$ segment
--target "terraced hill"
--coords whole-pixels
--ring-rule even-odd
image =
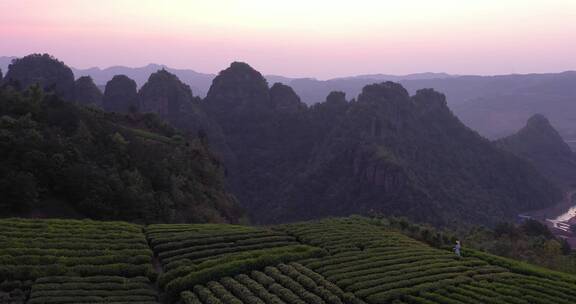
[[[123,222],[107,222],[67,220],[0,219],[0,288],[8,294],[0,295],[0,303],[21,303],[23,299],[29,298],[28,303],[157,303],[158,295],[150,281],[156,280],[152,265],[153,255],[147,244],[140,226]]]
[[[126,223],[60,220],[28,220],[12,219],[0,220],[0,287],[6,293],[0,303],[156,303],[211,304],[313,304],[458,303],[512,303],[516,304],[547,303],[576,303],[576,277],[543,269],[467,249],[461,258],[446,250],[431,247],[392,229],[380,220],[351,217],[269,227],[254,227],[212,224],[166,224],[143,227]],[[154,271],[153,262],[158,265],[158,274]]]

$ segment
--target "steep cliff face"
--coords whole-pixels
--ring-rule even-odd
[[[101,107],[103,99],[103,94],[100,90],[94,83],[90,76],[82,76],[75,81],[74,86],[74,100],[80,104]]]
[[[174,75],[164,70],[153,73],[137,94],[135,81],[120,74],[108,82],[102,101],[104,110],[132,114],[119,115],[78,107],[48,94],[35,126],[52,125],[45,133],[68,137],[84,156],[70,155],[70,164],[80,163],[71,176],[98,167],[97,174],[67,180],[65,192],[56,184],[53,195],[65,197],[67,201],[99,206],[94,213],[115,216],[127,210],[136,218],[148,217],[160,221],[233,221],[241,216],[234,199],[225,191],[221,181],[220,160],[225,164],[227,186],[250,212],[253,222],[264,223],[300,220],[335,215],[382,213],[408,216],[418,220],[440,224],[463,223],[491,223],[512,217],[518,212],[551,205],[560,198],[559,190],[537,172],[533,165],[542,153],[548,158],[570,159],[571,152],[558,141],[559,137],[542,117],[533,118],[519,135],[495,145],[464,126],[447,107],[444,95],[430,89],[419,90],[412,97],[400,84],[389,82],[367,85],[357,99],[347,100],[343,92],[331,92],[323,102],[307,108],[291,87],[277,83],[270,87],[260,73],[244,63],[235,62],[216,77],[205,100],[193,96],[191,90]],[[27,71],[20,79],[42,79],[52,91],[65,87],[51,76],[64,65],[54,59],[36,55],[49,61],[50,72],[33,72],[27,62],[37,57],[15,62],[14,75]],[[98,97],[93,82],[81,77],[76,83],[76,100],[83,103],[98,104]],[[142,196],[125,197],[120,194],[133,188],[129,183],[119,191],[107,191],[124,182],[135,183],[144,191]],[[11,112],[13,103],[22,97],[6,95],[4,111],[20,120],[21,112]],[[95,190],[80,188],[84,185],[103,182],[108,184],[98,188],[104,192],[94,197]],[[31,178],[23,168],[12,173],[27,185]],[[147,215],[137,214],[141,201],[147,201]],[[80,162],[93,156],[96,165],[91,167]],[[5,82],[16,87],[22,85],[14,76]],[[126,208],[115,209],[110,202],[127,203]],[[38,150],[44,153],[44,147],[53,141],[40,142]],[[124,166],[116,173],[106,171],[113,166]],[[147,181],[133,176],[135,168]],[[41,98],[41,93],[37,92],[25,98]],[[9,160],[15,164],[28,165],[22,160]],[[39,99],[27,101],[29,105],[36,105]],[[51,183],[53,179],[41,177],[43,182]],[[71,151],[62,145],[62,154]],[[155,116],[147,112],[156,113],[168,126]],[[496,146],[507,146],[510,153]],[[211,155],[211,149],[215,149],[218,157]],[[172,126],[183,131],[178,135]],[[185,140],[195,138],[193,145]],[[18,206],[19,198],[12,201]]]
[[[570,148],[550,123],[546,117],[540,114],[536,114],[529,118],[525,126],[515,134],[496,141],[495,143],[500,147],[532,162],[540,171],[557,184],[565,188],[576,186],[576,156]]]
[[[247,64],[240,62],[233,62],[230,67],[220,72],[218,76],[214,79],[213,83],[204,101],[205,108],[209,114],[216,119],[221,126],[226,136],[231,136],[229,140],[233,141],[237,138],[242,138],[245,144],[258,144],[254,141],[265,131],[259,127],[264,126],[273,109],[270,100],[268,85],[266,81],[262,75]]]
[[[291,179],[296,169],[302,166],[302,159],[306,159],[309,148],[302,145],[310,145],[309,133],[306,132],[308,123],[306,108],[291,88],[280,84],[275,84],[271,89],[262,75],[247,64],[235,62],[216,77],[203,104],[209,116],[221,126],[227,145],[233,153],[230,157],[224,159],[227,167],[230,186],[244,204],[254,210],[265,207],[268,201],[277,195],[283,183]]]
[[[148,80],[142,87],[138,93],[142,107],[141,111],[155,113],[162,119],[171,125],[178,128],[184,133],[194,137],[201,136],[204,140],[208,140],[210,145],[216,150],[221,158],[230,159],[231,154],[223,137],[222,131],[219,126],[211,120],[201,106],[201,100],[193,96],[192,92],[189,86],[185,84],[175,75],[165,70],[160,70],[151,74]]]
[[[323,141],[331,130],[337,126],[344,117],[349,108],[351,103],[347,101],[345,93],[336,91],[328,94],[325,101],[314,105],[310,107],[308,112],[309,122],[311,125],[309,132],[313,133],[314,140],[313,147],[319,146],[319,143]]]
[[[142,107],[141,111],[157,113],[162,119],[171,120],[178,116],[186,105],[192,103],[192,92],[189,86],[181,82],[175,75],[170,73],[165,70],[159,70],[158,72],[151,74],[147,82],[142,87],[139,92]]]
[[[429,89],[419,90],[412,98],[400,84],[388,82],[366,86],[356,100],[348,102],[343,92],[331,92],[325,101],[310,108],[305,107],[291,88],[277,83],[268,90],[265,78],[244,63],[234,63],[216,77],[204,104],[210,116],[222,126],[227,145],[234,154],[234,161],[226,161],[231,189],[251,212],[255,222],[293,221],[332,215],[379,212],[408,216],[425,221],[446,224],[454,222],[472,221],[478,223],[491,223],[514,216],[517,211],[538,208],[555,203],[560,197],[559,191],[545,179],[527,162],[499,149],[462,124],[448,109],[444,95]]]
[[[103,108],[107,111],[122,113],[126,113],[139,111],[141,106],[138,98],[136,82],[124,75],[117,75],[107,82],[105,89],[103,101]]]
[[[498,149],[466,127],[449,111],[443,95],[432,90],[420,90],[412,97],[398,84],[388,82],[366,86],[355,102],[351,103],[343,119],[327,136],[316,150],[304,173],[280,196],[271,213],[276,216],[272,221],[287,221],[324,216],[357,213],[382,212],[388,214],[407,215],[416,219],[445,224],[455,221],[468,221],[492,223],[507,217],[513,217],[516,211],[536,208],[553,204],[559,197],[559,192],[528,163]]]
[[[72,100],[74,92],[74,76],[72,70],[62,62],[47,54],[33,54],[14,60],[10,65],[4,81],[12,86],[23,90],[34,84],[38,84],[46,91],[53,92],[66,100]]]
[[[305,110],[306,106],[300,99],[291,87],[280,83],[275,83],[270,89],[270,97],[271,105],[275,110],[279,112],[290,113],[296,113]]]
[[[213,81],[207,97],[212,100],[217,100],[222,103],[226,103],[236,107],[245,106],[256,104],[264,104],[267,102],[266,98],[268,95],[268,85],[262,74],[254,69],[246,63],[242,62],[232,62],[230,66],[226,69],[221,71]]]

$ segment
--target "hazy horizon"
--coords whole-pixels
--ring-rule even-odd
[[[556,72],[576,69],[576,22],[576,2],[564,0],[541,1],[493,0],[472,3],[452,0],[431,1],[417,0],[400,2],[374,1],[293,1],[288,4],[271,1],[167,1],[163,2],[122,0],[93,2],[57,0],[53,1],[25,0],[0,2],[0,10],[7,12],[0,21],[0,54],[20,56],[35,52],[49,53],[77,68],[123,66],[142,66],[154,62],[176,68],[192,68],[200,72],[217,73],[233,61],[245,61],[264,73],[292,77],[314,77],[322,79],[352,75],[381,73],[401,75],[431,71],[458,74],[493,75],[499,74]]]

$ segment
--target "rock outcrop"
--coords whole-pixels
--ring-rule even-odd
[[[233,158],[223,136],[222,131],[218,125],[209,119],[201,105],[201,100],[193,95],[189,86],[185,84],[175,75],[163,69],[151,74],[147,82],[143,85],[138,94],[142,107],[142,112],[149,112],[157,114],[163,120],[181,130],[192,137],[201,136],[208,141],[210,145],[217,153],[220,157],[226,159],[230,162]]]
[[[378,213],[406,215],[416,219],[439,224],[447,224],[457,221],[469,221],[488,224],[515,216],[515,212],[554,204],[560,197],[560,191],[544,178],[527,162],[502,151],[463,125],[450,111],[446,105],[444,95],[429,89],[421,90],[411,97],[403,87],[397,84],[388,82],[366,86],[355,102],[351,102],[342,117],[316,146],[302,173],[275,199],[269,215],[278,216],[271,221],[291,221],[326,216],[359,213]],[[341,95],[334,94],[330,99],[342,100]]]
[[[225,109],[236,112],[242,109],[247,110],[251,110],[255,108],[270,108],[268,84],[262,74],[255,70],[247,64],[242,62],[233,62],[230,67],[220,72],[214,80],[205,100],[211,108]]]
[[[74,92],[74,100],[80,104],[101,107],[103,99],[103,94],[100,90],[95,84],[90,76],[82,76],[75,81]]]
[[[158,165],[158,175],[175,203],[190,201],[178,188],[186,180],[198,203],[218,194],[202,191],[202,182],[218,184],[218,176],[200,172],[205,166],[217,168],[222,160],[226,169],[226,186],[250,213],[254,223],[284,222],[338,215],[383,213],[404,216],[435,224],[448,225],[457,223],[490,224],[515,217],[518,212],[549,206],[560,200],[561,191],[535,169],[535,151],[548,157],[569,158],[568,148],[559,143],[559,137],[543,117],[535,117],[517,137],[494,144],[463,125],[447,107],[445,95],[430,89],[418,90],[412,97],[399,83],[387,82],[366,85],[357,99],[347,100],[343,92],[331,92],[323,102],[307,108],[292,88],[276,82],[270,89],[264,77],[246,63],[234,62],[215,78],[206,98],[193,97],[191,89],[172,74],[163,70],[153,73],[137,94],[137,84],[125,75],[117,75],[107,83],[102,103],[104,110],[132,114],[111,116],[132,124],[129,128],[145,129],[155,126],[167,132],[161,138],[136,130],[132,136],[144,138],[143,144],[161,140],[169,150],[174,142],[189,147],[182,139],[194,139],[200,149],[215,149],[219,159],[204,154],[184,155],[178,162],[194,161],[194,167],[200,174],[191,179],[179,179],[189,171],[186,167],[175,175],[163,174],[164,163],[156,164],[146,158],[145,164]],[[15,75],[7,82],[17,86],[22,83],[55,83],[45,88],[55,91],[63,86],[52,77],[57,68],[49,67],[49,71],[35,72],[28,62],[39,58],[15,61],[13,75],[24,74],[19,82]],[[51,114],[52,122],[71,134],[78,128],[73,140],[90,141],[92,137],[76,120],[62,120]],[[91,92],[77,101],[88,103],[98,102],[91,79],[78,79],[77,94]],[[134,140],[125,134],[126,128],[105,138],[111,138],[118,151]],[[150,154],[135,147],[134,156],[143,157]],[[517,155],[497,148],[505,143],[515,148],[508,148]],[[215,203],[231,204],[233,199],[224,198]],[[179,135],[169,130],[173,127],[183,130]],[[145,149],[159,148],[157,142]],[[165,193],[159,193],[158,199],[164,200]],[[48,56],[51,66],[55,60]],[[237,218],[223,214],[223,218]]]
[[[179,116],[185,106],[189,105],[192,101],[193,96],[190,87],[179,80],[178,77],[162,69],[150,75],[149,79],[142,87],[139,92],[140,101],[142,106],[141,112],[150,112],[158,114],[162,119],[171,120]]]
[[[103,106],[104,110],[120,113],[136,112],[140,110],[139,98],[137,92],[137,86],[135,81],[124,75],[117,75],[107,82],[105,89],[103,101]]]
[[[467,221],[489,224],[514,217],[516,212],[550,205],[560,198],[560,191],[525,161],[499,149],[460,122],[447,107],[445,96],[431,89],[421,89],[412,97],[399,83],[387,82],[365,86],[357,100],[347,101],[343,92],[332,92],[327,96],[326,101],[308,108],[302,105],[298,97],[289,86],[277,83],[269,89],[262,75],[244,63],[234,63],[216,77],[204,103],[208,113],[222,128],[228,146],[235,156],[233,162],[226,162],[231,189],[251,213],[254,221],[263,223],[293,221],[335,215],[381,213],[402,215],[439,224]]]
[[[285,113],[294,113],[305,110],[306,106],[300,99],[291,87],[280,83],[275,83],[270,89],[270,94],[271,106],[277,111]]]

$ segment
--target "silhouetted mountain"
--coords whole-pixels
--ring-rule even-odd
[[[219,124],[225,137],[226,143],[232,152],[225,160],[228,172],[230,186],[246,205],[256,206],[263,196],[262,192],[268,193],[275,188],[269,184],[276,184],[277,180],[270,165],[275,156],[275,149],[269,145],[274,139],[275,133],[268,128],[274,123],[273,118],[274,107],[271,102],[267,82],[261,74],[245,63],[239,62],[233,62],[230,67],[220,73],[214,80],[203,105],[209,116]]]
[[[19,59],[13,60],[8,69],[4,82],[9,84],[13,87],[24,90],[32,85],[39,84],[45,91],[54,92],[65,99],[70,100],[73,98],[74,90],[74,76],[71,69],[62,62],[47,54],[32,54]]]
[[[268,85],[264,77],[257,71],[252,68],[247,64],[242,62],[233,62],[228,69],[221,71],[218,76],[214,79],[206,98],[207,107],[223,116],[227,112],[234,113],[241,112],[246,113],[256,109],[262,110],[265,109],[272,109],[269,99]]]
[[[147,83],[143,85],[139,92],[141,104],[141,111],[157,113],[162,119],[169,120],[177,116],[185,105],[192,102],[192,92],[189,86],[181,82],[175,75],[170,73],[165,70],[160,70],[150,75]]]
[[[465,102],[457,104],[454,100],[452,107],[457,115],[469,126],[477,130],[482,134],[491,138],[509,135],[522,127],[527,119],[535,114],[540,113],[554,121],[559,133],[565,138],[576,138],[576,123],[570,113],[576,112],[576,90],[576,72],[566,72],[558,74],[542,74],[493,77],[493,82],[488,86],[479,89],[476,95]]]
[[[44,96],[38,88],[21,95],[10,89],[0,89],[0,122],[2,133],[0,144],[0,207],[2,216],[65,217],[85,217],[110,220],[118,219],[142,222],[236,222],[243,216],[235,200],[223,187],[223,168],[200,138],[185,138],[173,128],[161,122],[155,115],[134,113],[130,115],[110,113],[64,101],[52,94]]]
[[[286,85],[279,83],[275,83],[270,89],[270,96],[272,107],[276,110],[280,112],[296,112],[304,110],[307,106],[301,102],[299,97],[292,88]]]
[[[418,80],[435,79],[439,79],[457,77],[456,75],[452,75],[445,73],[434,73],[429,72],[425,73],[417,73],[404,75],[398,76],[400,75],[378,74],[367,74],[347,77],[335,78],[330,80],[362,79],[368,79],[372,81],[380,80],[381,81],[395,81],[397,82],[405,80]]]
[[[140,104],[135,81],[124,75],[115,75],[106,85],[104,94],[103,105],[103,110],[121,113],[125,113],[138,111],[141,106]]]
[[[226,165],[228,187],[250,212],[256,222],[264,223],[305,219],[334,215],[379,213],[402,215],[441,224],[466,223],[491,223],[511,218],[519,212],[549,206],[560,200],[560,192],[527,161],[500,149],[462,124],[448,108],[445,96],[431,89],[418,90],[412,98],[401,84],[390,82],[366,85],[357,99],[346,100],[346,92],[331,91],[323,101],[308,108],[291,86],[276,82],[270,89],[265,77],[246,63],[234,62],[214,79],[205,100],[193,96],[191,89],[174,74],[164,70],[153,72],[138,94],[136,82],[125,75],[116,75],[107,83],[103,101],[103,109],[127,114],[122,119],[147,118],[137,124],[148,128],[161,123],[152,115],[138,113],[155,112],[169,124],[180,129],[184,135],[197,136],[200,145],[213,147]],[[521,88],[529,81],[533,86],[550,77],[540,75],[527,82],[511,77],[509,86]],[[175,185],[180,183],[179,175],[158,173]],[[57,113],[52,116],[60,124],[67,124],[67,118]],[[495,92],[506,91],[498,81],[491,85]],[[119,143],[130,142],[123,133],[117,132],[125,138],[111,135]],[[356,85],[365,79],[335,80]],[[457,81],[482,82],[475,78],[456,77]],[[413,80],[421,83],[454,80],[448,79]],[[200,157],[217,167],[218,161],[207,156]],[[163,167],[173,165],[164,163],[154,164]],[[468,93],[478,89],[470,85]],[[87,78],[80,81],[90,84]]]
[[[0,85],[1,85],[3,80],[3,76],[2,69],[0,69]]]
[[[536,114],[527,121],[526,126],[514,134],[496,141],[496,144],[502,148],[531,161],[540,171],[558,184],[565,187],[576,185],[576,156],[546,118],[540,114]]]
[[[115,75],[125,75],[135,80],[138,86],[139,87],[143,86],[150,76],[152,74],[159,70],[163,69],[175,75],[181,80],[192,88],[194,92],[200,96],[205,96],[212,81],[215,76],[214,74],[201,73],[186,69],[176,69],[156,64],[149,64],[143,67],[138,67],[134,68],[121,66],[116,66],[103,69],[98,68],[82,69],[73,69],[74,73],[77,77],[82,75],[91,76],[97,84],[105,84]]]
[[[149,112],[157,114],[167,122],[173,126],[194,137],[199,135],[209,140],[211,146],[214,146],[222,157],[228,157],[230,152],[226,144],[219,126],[210,120],[202,108],[200,103],[201,99],[193,96],[192,92],[189,86],[185,84],[175,75],[165,70],[160,70],[150,75],[149,81],[143,85],[138,94],[142,105],[141,112]]]
[[[94,83],[90,76],[82,76],[75,81],[74,92],[74,100],[80,104],[89,105],[100,107],[102,106],[103,98],[103,94],[100,90]]]
[[[445,223],[464,221],[494,223],[499,218],[512,217],[518,210],[536,208],[553,204],[560,198],[559,192],[533,168],[527,163],[507,153],[503,153],[465,126],[449,111],[443,95],[429,89],[418,91],[412,98],[400,84],[386,82],[365,87],[357,102],[351,103],[344,117],[327,136],[315,152],[312,160],[308,162],[306,171],[275,200],[270,201],[279,203],[267,214],[275,216],[274,220],[285,221],[341,214],[379,212],[410,216],[417,219]]]
[[[529,117],[537,113],[542,113],[554,121],[559,132],[565,138],[576,139],[576,123],[569,114],[575,111],[576,87],[576,72],[566,72],[562,73],[534,74],[519,74],[492,76],[457,76],[444,73],[418,73],[401,76],[381,74],[362,75],[324,80],[319,80],[312,78],[293,78],[275,75],[265,76],[269,84],[279,82],[290,86],[305,104],[311,105],[323,101],[331,91],[341,91],[352,98],[356,97],[366,85],[388,80],[399,82],[413,95],[420,88],[431,88],[444,93],[447,97],[448,105],[465,124],[489,138],[497,138],[509,135],[521,128]],[[119,66],[102,69],[97,68],[85,69],[73,69],[76,77],[87,75],[93,78],[97,86],[102,86],[115,75],[123,74],[135,80],[138,86],[142,86],[151,74],[162,68],[177,76],[184,83],[189,85],[197,96],[205,96],[215,75],[207,73],[199,73],[192,70],[168,68],[157,64],[150,64],[144,67],[132,68]],[[7,65],[14,57],[0,57],[0,68]]]
[[[235,156],[234,162],[226,162],[232,190],[251,212],[255,221],[264,222],[289,221],[344,214],[379,212],[392,213],[444,224],[465,221],[491,223],[514,216],[518,211],[544,207],[555,203],[560,197],[559,191],[536,171],[529,163],[497,148],[461,123],[448,109],[444,96],[432,90],[421,90],[413,97],[399,84],[389,82],[366,86],[357,101],[347,102],[343,92],[334,92],[328,95],[326,102],[307,108],[301,105],[288,112],[277,104],[299,105],[299,100],[290,87],[276,83],[270,90],[263,76],[245,63],[234,63],[216,77],[204,103],[209,115],[221,125],[228,145]]]
[[[444,77],[440,74],[437,78],[424,78],[416,79],[409,77],[399,80],[397,76],[381,75],[372,75],[334,79],[323,81],[310,78],[276,80],[285,84],[290,85],[305,103],[312,104],[321,101],[329,92],[337,90],[345,92],[349,96],[353,97],[357,96],[365,85],[386,80],[394,80],[399,82],[412,94],[422,88],[433,88],[444,93],[447,97],[448,104],[457,116],[468,126],[478,131],[483,135],[492,138],[508,135],[519,129],[530,116],[537,113],[542,113],[554,120],[562,136],[566,138],[576,138],[576,121],[572,119],[571,113],[576,112],[576,88],[576,72],[566,72],[565,73],[488,76],[460,76]]]

